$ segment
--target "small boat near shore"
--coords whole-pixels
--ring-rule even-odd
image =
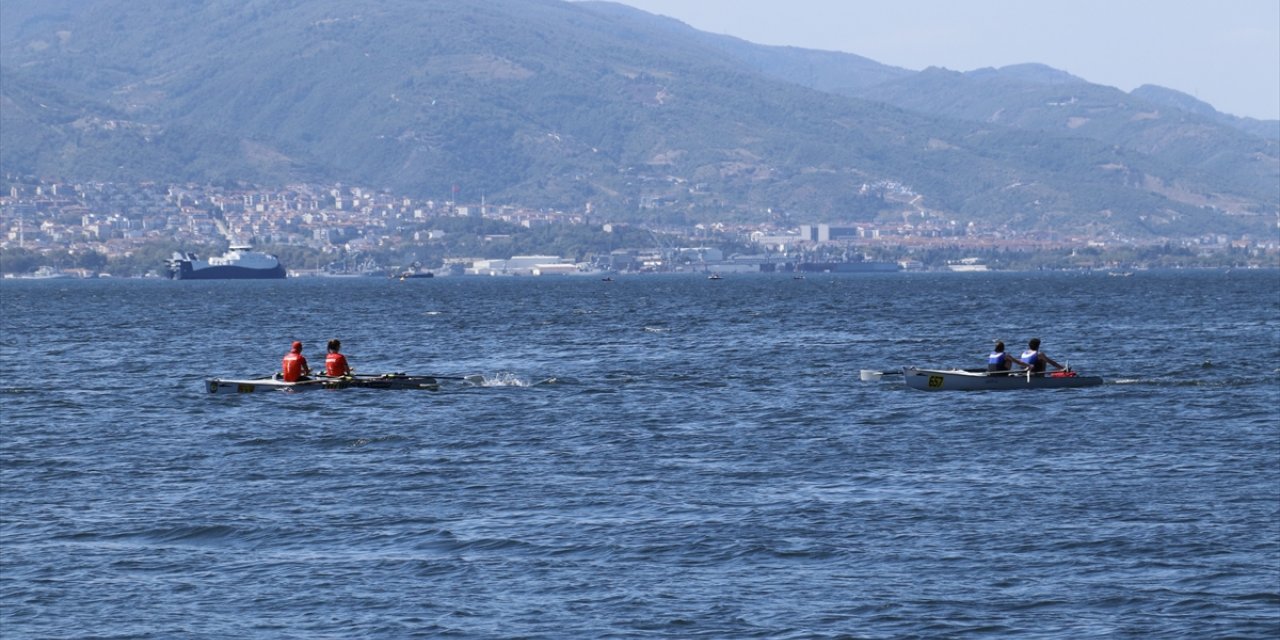
[[[957,390],[1011,390],[1089,387],[1103,385],[1103,378],[1095,376],[1080,376],[1071,369],[1039,374],[1031,374],[1019,372],[989,372],[984,369],[930,369],[904,366],[902,373],[906,385],[911,388],[928,391]]]
[[[429,271],[407,270],[395,275],[390,276],[393,278],[397,278],[401,281],[412,279],[434,278],[434,273]]]
[[[406,272],[399,275],[398,280],[403,281],[410,279],[416,279],[433,278],[435,275],[431,272]]]
[[[228,379],[214,378],[206,381],[205,386],[207,392],[214,394],[260,393],[274,391],[296,392],[325,389],[330,390],[354,388],[400,390],[439,390],[441,380],[460,380],[474,384],[483,383],[483,376],[446,377],[409,375],[402,373],[387,373],[383,374],[333,377],[321,375],[293,382],[284,381],[277,376],[265,378],[241,379]]]
[[[414,261],[409,267],[398,272],[393,272],[390,277],[402,281],[413,279],[435,278],[435,274],[430,271],[424,270],[420,262]]]

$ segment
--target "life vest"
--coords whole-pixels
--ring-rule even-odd
[[[989,355],[987,371],[1008,371],[1011,367],[1011,363],[1005,352],[994,352]]]
[[[326,374],[334,377],[347,375],[349,368],[344,355],[335,352],[327,354],[325,364],[326,370]]]
[[[306,363],[305,357],[299,353],[289,353],[282,359],[283,380],[287,382],[295,382],[301,379],[303,370]]]
[[[1043,372],[1045,369],[1045,364],[1038,351],[1028,350],[1023,352],[1021,359],[1025,364],[1029,365],[1033,372]]]

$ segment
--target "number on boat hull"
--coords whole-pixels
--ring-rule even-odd
[[[944,376],[932,375],[934,376],[929,376],[928,387],[933,388],[942,388],[944,381]]]

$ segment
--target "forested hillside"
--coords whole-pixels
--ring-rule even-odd
[[[410,195],[573,209],[587,206],[610,219],[659,221],[864,220],[903,213],[904,206],[863,185],[896,184],[921,197],[905,211],[998,223],[1021,229],[1076,227],[1137,236],[1274,230],[1280,171],[1276,142],[1196,113],[1035,68],[966,75],[934,69],[918,73],[886,66],[853,55],[750,45],[617,5],[549,0],[229,0],[152,2],[8,0],[0,8],[0,174],[106,180],[119,179],[277,184],[293,181],[357,183]]]

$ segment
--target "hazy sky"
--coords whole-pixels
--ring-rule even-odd
[[[1223,112],[1263,119],[1280,119],[1280,0],[646,0],[617,0],[645,11],[675,18],[699,30],[735,36],[752,42],[854,53],[887,64],[915,70],[936,66],[961,71],[1029,62],[1044,63],[1092,82],[1129,91],[1143,84],[1155,84],[1193,95]]]

